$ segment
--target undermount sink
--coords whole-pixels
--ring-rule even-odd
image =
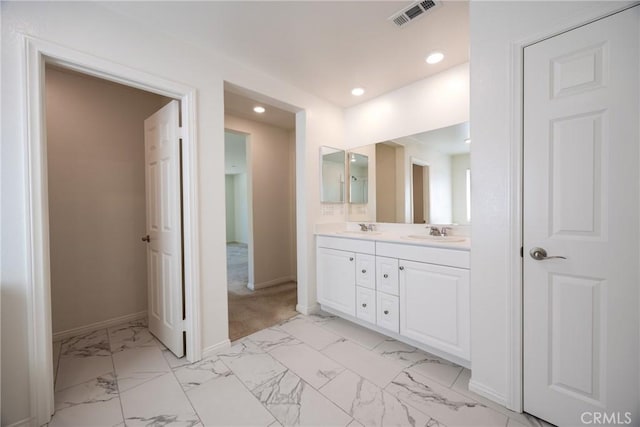
[[[344,234],[363,235],[379,235],[383,233],[376,231],[369,231],[351,230],[347,230],[345,231],[339,231],[335,233],[340,234]]]
[[[466,240],[466,237],[454,236],[439,236],[425,235],[421,235],[415,234],[417,235],[409,235],[405,237],[412,239],[430,241],[442,243],[451,243],[462,242]]]

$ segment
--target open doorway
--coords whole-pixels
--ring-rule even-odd
[[[229,336],[232,341],[273,325],[296,315],[297,290],[296,269],[295,174],[295,115],[270,104],[260,102],[233,91],[225,90],[225,168],[226,202],[227,259],[229,322]]]
[[[142,349],[162,354],[165,346],[178,356],[185,354],[183,292],[181,161],[180,141],[178,137],[179,102],[170,98],[48,64],[45,68],[45,94],[49,231],[54,388],[56,392],[89,381],[99,380],[122,374],[125,367],[119,366],[116,355]]]
[[[424,162],[414,159],[412,159],[412,192],[413,224],[425,224],[430,222],[429,214],[430,210],[429,206],[430,202],[429,166]]]

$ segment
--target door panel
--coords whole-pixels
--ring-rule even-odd
[[[327,248],[318,248],[317,253],[318,295],[318,301],[322,304],[338,310],[355,317],[356,313],[355,260],[355,253]]]
[[[640,156],[638,132],[639,106],[639,38],[640,8],[636,7],[525,48],[524,59],[524,315],[524,407],[526,411],[560,426],[582,424],[581,414],[588,412],[630,414],[635,422],[639,422],[639,301],[638,290],[640,178],[638,172]],[[545,249],[549,256],[567,257],[536,260],[528,254],[537,247]]]
[[[182,269],[181,193],[180,182],[180,145],[178,131],[179,115],[179,101],[172,101],[145,121],[145,147],[147,214],[147,232],[149,239],[147,246],[148,260],[148,305],[149,331],[178,357],[184,356],[183,318],[182,303],[183,296]]]

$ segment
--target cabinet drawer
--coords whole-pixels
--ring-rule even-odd
[[[377,298],[376,304],[377,308],[376,322],[378,326],[397,333],[399,332],[399,298],[396,296],[386,294],[382,292],[376,292]]]
[[[371,255],[361,254],[359,252],[356,256],[356,285],[371,289],[375,289],[375,256]]]
[[[376,296],[374,290],[357,286],[356,289],[356,317],[362,320],[375,324],[376,322]]]
[[[405,260],[428,263],[453,267],[469,269],[470,255],[469,250],[439,248],[424,246],[381,242],[376,242],[376,254],[380,256],[389,257],[393,257]]]
[[[398,259],[394,258],[376,257],[376,288],[378,291],[397,296],[399,287],[398,282]]]
[[[363,240],[348,238],[325,236],[319,234],[316,238],[317,247],[321,247],[340,250],[373,255],[375,254],[375,241],[371,240]]]

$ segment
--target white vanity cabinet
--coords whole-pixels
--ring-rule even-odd
[[[357,288],[370,289],[366,286],[375,286],[374,278],[375,264],[375,242],[323,236],[317,236],[317,295],[319,303],[325,306],[356,317],[356,283],[365,285]],[[370,302],[364,302],[367,308],[375,313],[375,298]],[[358,312],[363,316],[363,320],[371,321],[371,317],[366,310]]]
[[[403,336],[465,359],[470,359],[469,343],[470,339],[469,298],[469,270],[418,262],[407,261],[403,260],[400,264],[399,280],[400,284],[400,332]]]
[[[317,257],[318,263],[317,267],[318,287],[318,299],[320,303],[327,306],[346,313],[355,316],[355,253],[327,248],[318,248]]]
[[[444,357],[449,356],[455,362],[468,365],[470,358],[469,281],[469,250],[456,249],[360,239],[317,236],[317,255],[318,299],[323,308],[368,326],[378,331]]]

